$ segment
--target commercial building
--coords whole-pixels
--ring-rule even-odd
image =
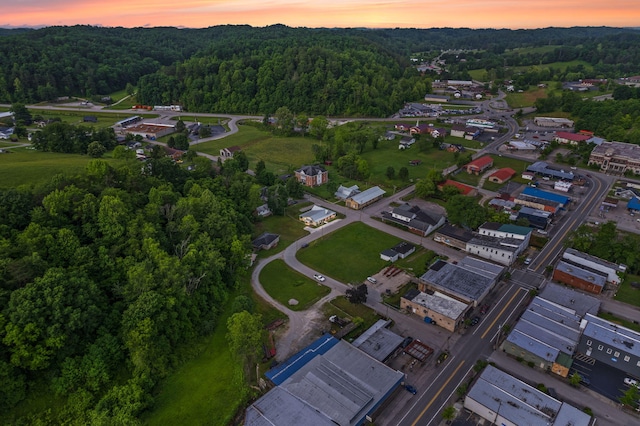
[[[559,170],[549,167],[548,163],[543,161],[539,161],[534,163],[527,167],[526,171],[531,172],[544,177],[548,177],[557,179],[561,179],[571,181],[574,179],[574,174],[571,172],[566,172],[563,170]]]
[[[403,342],[404,338],[397,334],[387,328],[391,324],[391,320],[379,320],[352,342],[352,345],[380,362],[384,362],[391,357]]]
[[[284,363],[269,371],[267,375],[277,386],[247,408],[245,418],[245,426],[256,426],[296,424],[327,426],[329,425],[352,426],[362,425],[368,417],[375,418],[375,412],[404,379],[404,373],[392,369],[343,340],[337,340],[329,335],[325,335]]]
[[[635,377],[640,377],[640,335],[634,331],[614,323],[605,320],[590,314],[586,314],[585,318],[586,322],[577,350],[579,353],[622,371]]]
[[[561,203],[554,201],[537,197],[531,196],[526,195],[521,193],[518,197],[513,199],[515,204],[525,206],[530,208],[544,211],[552,213],[555,213],[563,207]]]
[[[142,123],[128,127],[126,127],[125,132],[132,135],[138,135],[151,140],[155,140],[159,138],[170,134],[175,132],[175,126],[167,124],[146,123]]]
[[[530,187],[526,187],[521,194],[527,196],[539,198],[551,201],[555,203],[559,203],[561,206],[561,208],[565,208],[571,200],[571,198],[567,196],[553,193],[541,190],[537,188]]]
[[[523,206],[518,212],[516,219],[527,219],[531,227],[544,230],[548,225],[551,219],[553,213],[525,206]]]
[[[460,301],[437,291],[427,293],[412,289],[402,296],[400,303],[401,308],[418,316],[427,322],[435,324],[452,332],[456,331],[459,325],[463,323],[465,314],[469,310],[471,305]]]
[[[505,224],[494,222],[486,222],[478,228],[478,232],[482,235],[486,235],[501,238],[512,238],[522,240],[528,245],[530,241],[530,238],[532,233],[532,229],[528,227],[510,224]]]
[[[379,187],[375,186],[364,191],[354,195],[346,199],[345,203],[346,207],[356,210],[361,209],[379,200],[383,197],[386,192]]]
[[[537,296],[530,304],[501,346],[502,350],[511,355],[533,363],[536,367],[553,372],[563,377],[567,376],[572,363],[572,359],[580,337],[580,329],[581,317],[573,310]]]
[[[618,142],[604,142],[594,148],[590,155],[588,165],[596,165],[600,167],[600,171],[610,173],[618,173],[622,174],[627,172],[631,172],[635,174],[640,174],[640,146],[634,144]]]
[[[471,254],[508,266],[514,263],[520,253],[526,249],[527,245],[523,240],[512,238],[506,238],[494,237],[486,235],[477,235],[466,244],[466,251]]]
[[[590,139],[593,136],[579,133],[561,132],[557,132],[555,137],[555,141],[562,144],[579,145],[577,144],[583,143]]]
[[[488,365],[466,395],[464,403],[464,407],[480,416],[492,424],[507,426],[539,425],[558,426],[590,426],[595,423],[595,419],[572,405],[562,402],[500,370],[492,366]]]
[[[455,226],[450,224],[445,224],[436,231],[433,237],[434,241],[448,245],[462,250],[466,250],[466,245],[474,236],[473,232]]]
[[[587,267],[592,270],[601,272],[603,274],[607,276],[606,281],[614,285],[619,284],[621,279],[618,275],[619,272],[624,272],[627,266],[619,265],[579,251],[568,247],[563,254],[563,259],[577,265]]]
[[[564,260],[559,260],[556,265],[553,272],[553,280],[594,294],[600,294],[604,288],[607,278],[606,274],[591,268],[568,261]]]
[[[534,124],[541,127],[562,128],[573,128],[574,122],[571,120],[565,118],[543,117],[534,117]]]
[[[434,263],[419,279],[418,288],[421,292],[440,292],[466,304],[478,305],[499,280],[505,268],[497,265],[467,256],[455,264],[439,260]]]

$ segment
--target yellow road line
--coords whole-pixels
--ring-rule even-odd
[[[539,265],[537,269],[541,268],[544,270],[545,266],[544,265],[551,254],[556,248],[558,245],[563,243],[566,236],[570,231],[570,227],[580,219],[576,216],[571,218],[571,226],[566,227],[567,231],[563,234],[562,238],[558,238],[555,244],[548,250],[546,255],[540,260],[536,259],[536,263]],[[597,190],[594,184],[594,196],[587,201],[587,203],[592,201],[596,197],[600,190],[603,184],[598,179],[594,179],[597,185]],[[591,209],[586,209],[587,216],[590,214],[589,210],[591,210],[593,207]]]
[[[500,312],[495,318],[491,324],[483,334],[480,339],[484,339],[489,332],[490,332],[497,321],[502,315],[504,312],[509,306],[518,294],[519,294],[520,290],[524,290],[524,289],[520,287],[514,294],[508,302],[504,306]]]
[[[463,359],[458,366],[438,391],[431,399],[431,400],[425,407],[416,419],[412,424],[412,426],[415,426],[429,408],[442,392],[464,364],[465,362]]]

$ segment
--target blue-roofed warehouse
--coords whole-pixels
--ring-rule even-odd
[[[284,362],[266,372],[265,376],[271,380],[274,384],[279,385],[305,365],[315,357],[325,353],[338,343],[338,339],[334,338],[331,334],[326,333],[321,337],[308,346],[297,353]]]
[[[537,188],[530,187],[526,187],[522,192],[523,195],[531,196],[548,200],[562,204],[562,207],[566,207],[571,200],[571,198],[569,197],[541,190]]]

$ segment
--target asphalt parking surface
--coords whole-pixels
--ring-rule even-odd
[[[628,376],[621,371],[596,360],[593,365],[581,359],[575,358],[569,376],[575,371],[588,378],[590,381],[589,389],[617,402],[627,389],[628,387],[624,382],[624,378]]]

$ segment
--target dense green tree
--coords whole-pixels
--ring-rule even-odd
[[[12,111],[15,122],[20,125],[26,126],[32,124],[32,116],[29,110],[25,106],[24,104],[20,103],[13,103],[10,108],[10,113]]]
[[[87,147],[87,154],[92,157],[95,158],[99,158],[103,156],[106,151],[106,148],[99,142],[95,141],[90,143]]]
[[[398,176],[401,181],[406,182],[409,178],[409,172],[408,168],[403,166],[404,167],[401,167],[399,171]]]
[[[473,229],[475,229],[487,220],[488,214],[487,210],[477,202],[474,198],[463,195],[454,195],[448,200],[446,207],[448,221],[454,224]]]
[[[252,314],[243,309],[243,311],[235,313],[227,320],[227,338],[231,351],[242,360],[246,365],[250,365],[256,361],[261,351],[264,334],[264,329],[262,323],[261,316],[257,314]]]

